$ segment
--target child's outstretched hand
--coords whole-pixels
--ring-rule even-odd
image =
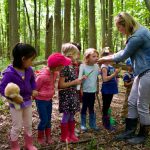
[[[81,79],[82,80],[84,80],[88,78],[88,76],[84,75],[83,75]]]
[[[38,91],[34,90],[32,92],[32,97],[34,97],[38,96]]]
[[[114,72],[116,77],[121,70],[121,68],[119,68],[114,70],[116,71]]]

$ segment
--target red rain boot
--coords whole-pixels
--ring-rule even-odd
[[[75,135],[75,121],[72,121],[68,123],[69,127],[70,134],[70,138],[72,142],[78,142],[79,140]]]
[[[61,123],[61,141],[64,142],[68,142],[69,144],[70,140],[69,135],[68,123]]]
[[[46,143],[50,144],[54,143],[53,142],[51,138],[51,129],[50,128],[46,128],[45,130],[46,142]]]
[[[45,131],[38,130],[38,139],[37,139],[39,144],[44,145],[45,145],[44,132]]]
[[[38,149],[34,146],[33,145],[33,140],[32,136],[25,135],[24,139],[25,137],[25,149],[28,150],[36,150]]]

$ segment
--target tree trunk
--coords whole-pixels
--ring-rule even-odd
[[[40,11],[41,13],[41,0],[39,0],[39,5],[38,18],[38,34],[37,32],[38,36],[37,34],[38,37],[37,41],[38,39],[37,44],[38,55],[39,53],[40,55],[40,28],[41,18],[40,20],[41,16],[40,18],[41,14]]]
[[[89,36],[88,34],[89,39],[88,43],[88,47],[95,48],[96,48],[96,33],[95,18],[95,0],[89,0],[89,15],[88,13],[89,19],[88,28],[88,32]]]
[[[27,19],[26,21],[25,7],[23,9],[23,21],[24,19],[23,24],[24,22],[23,27],[23,38],[25,43],[27,43],[28,39],[27,41],[27,36],[26,27],[27,21],[26,23]]]
[[[145,2],[145,4],[149,12],[150,12],[150,0],[144,0]]]
[[[71,0],[64,0],[65,11],[64,12],[64,35],[63,42],[65,43],[66,42],[70,42],[70,31],[71,17]]]
[[[75,42],[80,43],[80,7],[79,0],[76,0],[76,20],[75,33],[76,33],[75,36]]]
[[[84,54],[84,49],[87,49],[88,47],[88,16],[87,18],[88,14],[87,4],[87,0],[84,0],[83,7],[83,27],[82,28],[83,32],[82,30],[83,34],[83,52]]]
[[[55,0],[55,11],[54,15],[55,19],[54,25],[55,29],[55,38],[56,42],[55,40],[55,45],[56,51],[62,52],[61,51],[62,39],[61,24],[62,24],[61,21],[61,0]]]
[[[38,54],[37,43],[37,38],[38,40],[37,33],[37,2],[38,1],[34,0],[34,38],[35,44],[35,48],[37,51]]]
[[[32,30],[29,16],[28,11],[26,4],[26,2],[27,1],[23,0],[25,9],[26,11],[27,18],[28,22],[29,32],[30,36],[29,34],[30,38],[30,44],[32,44]]]
[[[113,50],[112,39],[112,30],[113,26],[112,28],[113,16],[113,1],[111,0],[109,0],[109,14],[108,19],[109,17],[108,22],[108,46],[109,46],[111,50]]]
[[[52,52],[52,48],[53,34],[53,19],[52,15],[49,19],[49,0],[47,0],[46,3],[47,10],[46,15],[46,30],[45,45],[45,59],[49,58],[48,57]]]
[[[105,47],[105,43],[106,39],[105,35],[106,31],[106,27],[105,14],[105,0],[100,0],[101,6],[101,27],[102,37],[101,38],[102,42],[101,46],[102,44],[102,48]]]
[[[46,26],[46,48],[45,59],[49,58],[48,57],[52,52],[52,47],[53,33],[53,17],[51,16],[48,21],[47,25]]]
[[[76,39],[76,12],[75,7],[76,9],[76,4],[75,0],[73,0],[72,3],[72,16],[73,20],[72,18],[73,22],[73,31],[71,32],[73,35],[73,40],[75,43]],[[72,27],[71,28],[72,30]]]
[[[19,42],[18,26],[17,11],[17,0],[9,0],[8,3],[9,19],[9,58],[10,58],[12,57],[11,52],[11,51],[15,45],[15,44]]]

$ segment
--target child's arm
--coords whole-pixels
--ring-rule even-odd
[[[131,86],[133,83],[133,81],[128,82],[124,81],[124,86],[127,87]]]
[[[79,79],[81,79],[83,75],[83,64],[81,64],[79,70],[78,80]],[[77,85],[77,90],[81,90],[81,85]]]
[[[114,73],[109,76],[107,76],[107,68],[103,67],[105,68],[102,68],[102,78],[104,82],[106,82],[117,76],[118,72],[119,74],[119,69],[116,69]]]
[[[81,84],[82,80],[83,79],[76,79],[72,81],[68,82],[65,82],[65,77],[60,77],[58,85],[58,88],[61,89],[67,88],[72,86]]]

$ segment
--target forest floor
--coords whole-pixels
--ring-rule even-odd
[[[37,143],[36,140],[37,134],[38,116],[35,104],[35,102],[33,102],[33,135],[35,138],[35,144],[38,148],[38,150],[150,150],[150,139],[149,137],[145,144],[134,145],[130,145],[130,144],[124,141],[120,141],[120,142],[113,140],[115,136],[116,135],[122,131],[123,131],[124,127],[121,120],[120,114],[122,106],[124,100],[125,90],[123,86],[124,85],[120,85],[119,90],[119,94],[115,95],[113,99],[113,101],[111,105],[112,112],[112,116],[116,119],[117,124],[116,125],[116,130],[112,132],[105,130],[103,126],[102,127],[101,116],[101,111],[98,104],[97,100],[95,104],[95,109],[97,117],[97,124],[100,128],[100,131],[98,132],[89,131],[85,133],[79,132],[79,137],[80,141],[76,143],[73,143],[69,144],[60,142],[60,126],[61,114],[59,114],[58,109],[58,99],[56,95],[54,99],[53,98],[53,103],[52,124],[52,137],[54,141],[52,145],[44,147],[40,147]],[[9,142],[8,137],[11,125],[11,120],[9,112],[8,103],[3,103],[5,104],[0,104],[0,150],[5,150],[10,149],[9,146]],[[79,114],[77,114],[76,117],[76,126],[79,131],[80,129],[80,121]],[[20,144],[23,150],[23,134],[21,134],[19,138]],[[100,99],[100,104],[102,104],[101,100]]]

